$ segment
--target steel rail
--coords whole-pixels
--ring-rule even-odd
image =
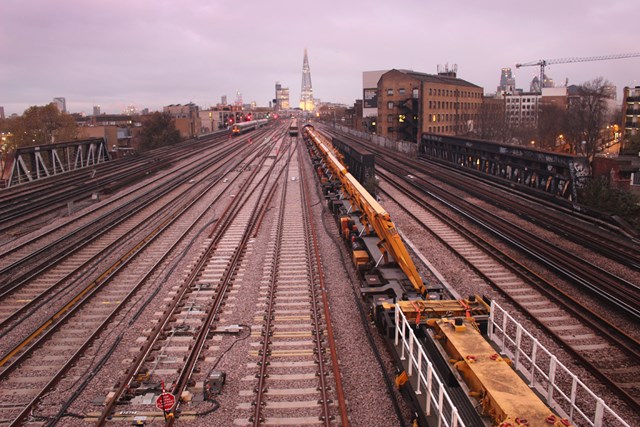
[[[308,244],[308,262],[310,266],[315,265],[317,272],[316,277],[321,295],[322,305],[327,332],[327,340],[329,344],[330,353],[332,362],[333,374],[336,386],[336,392],[342,427],[348,427],[350,425],[338,358],[327,293],[327,289],[325,285],[324,276],[317,233],[313,219],[313,213],[309,193],[306,169],[302,167],[302,171],[300,183],[302,196],[302,200],[304,205],[303,216],[304,223],[307,229],[307,233],[311,236],[311,240]],[[300,163],[304,163],[302,150],[298,150],[298,158]],[[318,305],[314,291],[314,305]],[[321,337],[319,335],[316,340],[320,341]],[[311,269],[312,275],[315,270]]]
[[[418,195],[412,193],[402,186],[398,185],[397,180],[379,171],[392,185],[416,203],[436,216],[442,221],[462,234],[468,239],[474,242],[499,262],[525,281],[531,284],[534,288],[584,324],[588,325],[596,331],[598,335],[603,337],[629,356],[633,360],[640,359],[640,343],[623,330],[617,325],[609,321],[596,311],[583,306],[570,296],[556,286],[522,264],[506,255],[499,249],[477,236],[462,224],[440,213],[429,205]],[[636,398],[615,382],[593,361],[572,347],[571,343],[563,339],[558,332],[552,330],[519,302],[497,285],[488,276],[474,268],[477,273],[496,288],[506,298],[520,310],[528,315],[530,319],[540,327],[582,364],[590,368],[590,372],[614,391],[627,403],[640,411],[640,405]],[[420,219],[413,213],[403,208],[413,218],[420,224]],[[449,246],[447,242],[438,237],[440,241]]]
[[[114,393],[114,397],[106,404],[97,420],[96,425],[100,426],[105,424],[107,420],[111,415],[120,397],[132,380],[142,367],[145,361],[149,356],[159,337],[178,307],[180,302],[189,290],[195,279],[196,275],[200,269],[194,267],[193,272],[180,288],[161,319],[152,330],[150,334],[151,338],[146,341],[141,350],[136,356],[131,364],[131,368],[126,371],[125,377],[120,379]],[[212,242],[207,250],[198,261],[197,266],[203,265],[209,255],[215,248],[224,231],[231,223],[228,218],[233,216],[233,212],[240,204],[241,197],[235,197],[228,204],[213,228],[210,234],[213,238]],[[242,185],[238,196],[241,196],[249,186],[250,182],[248,181]],[[230,181],[233,182],[239,180],[241,175],[239,174]]]

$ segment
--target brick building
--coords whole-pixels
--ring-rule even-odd
[[[456,77],[456,72],[447,70],[434,75],[405,70],[393,69],[383,74],[378,81],[377,95],[378,115],[377,133],[385,137],[398,140],[417,141],[420,135],[424,132],[452,135],[466,134],[474,131],[475,124],[479,118],[483,95],[483,88]]]
[[[186,139],[196,137],[200,134],[201,128],[201,121],[199,113],[199,107],[192,103],[183,105],[179,104],[173,104],[163,107],[163,112],[170,114],[174,120],[176,129],[180,132],[181,138]]]

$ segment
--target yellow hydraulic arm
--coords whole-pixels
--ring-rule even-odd
[[[322,154],[328,167],[341,183],[343,191],[349,198],[350,202],[362,212],[360,219],[367,231],[371,226],[380,240],[378,244],[384,256],[389,254],[399,265],[417,291],[424,295],[426,294],[426,289],[422,280],[389,214],[347,170],[343,164],[339,161],[327,144],[323,142],[311,126],[306,126],[305,131]]]

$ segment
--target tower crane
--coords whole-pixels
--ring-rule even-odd
[[[627,53],[625,54],[618,54],[588,57],[570,58],[566,58],[546,60],[541,59],[541,60],[524,63],[521,63],[514,65],[518,68],[528,66],[540,66],[540,88],[542,89],[544,81],[544,72],[545,66],[549,65],[570,63],[579,62],[599,61],[603,60],[620,59],[635,57],[640,57],[640,53]]]

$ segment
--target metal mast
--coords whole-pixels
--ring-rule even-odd
[[[314,109],[313,93],[311,79],[309,63],[308,62],[307,50],[305,47],[304,54],[303,66],[302,75],[302,82],[301,89],[300,108],[304,111],[313,111]]]

